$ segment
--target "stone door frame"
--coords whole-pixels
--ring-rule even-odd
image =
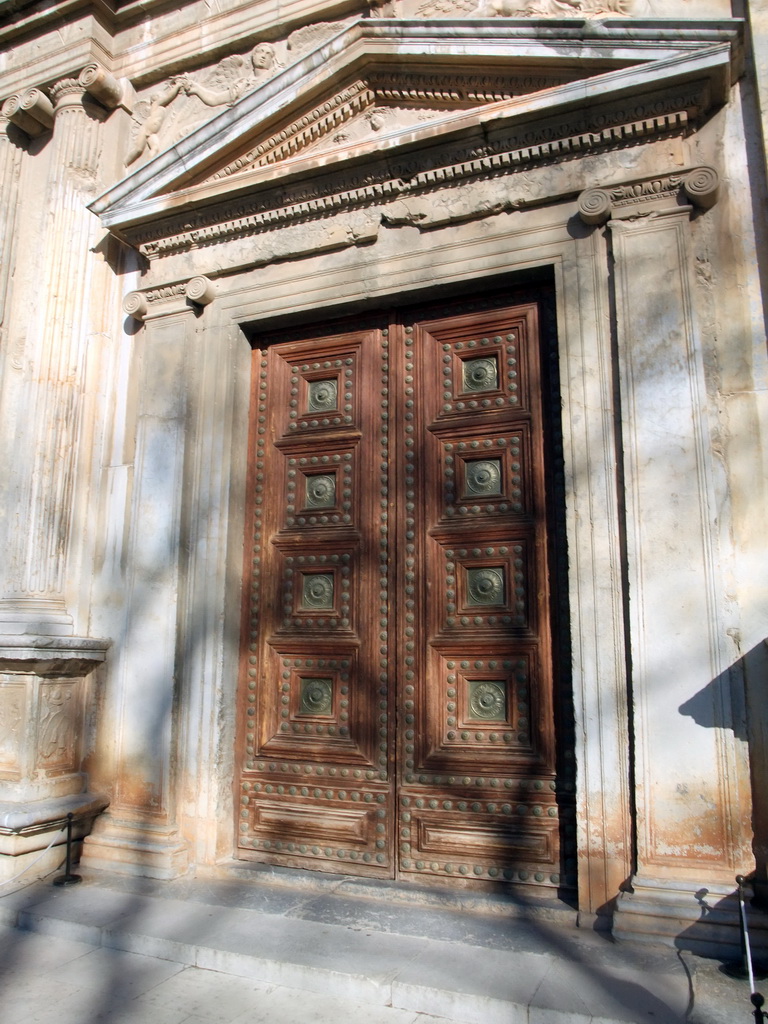
[[[329,259],[320,256],[247,273],[220,283],[218,297],[198,320],[184,316],[184,332],[197,364],[197,393],[187,443],[196,463],[188,513],[190,557],[181,622],[183,661],[181,713],[185,720],[178,729],[181,800],[192,791],[207,805],[198,816],[217,826],[206,829],[204,842],[191,816],[181,830],[196,832],[197,862],[227,859],[234,847],[227,808],[233,774],[235,682],[238,645],[250,346],[244,328],[270,324],[287,311],[320,321],[362,299],[365,264],[379,266],[379,286],[366,289],[365,300],[380,306],[396,296],[401,303],[422,294],[439,278],[441,286],[476,284],[483,290],[536,268],[547,268],[553,277],[558,315],[568,544],[570,616],[576,732],[579,905],[583,912],[597,913],[631,873],[630,776],[618,507],[615,473],[613,378],[604,233],[587,228],[575,219],[575,202],[512,218],[502,217],[484,223],[482,232],[473,225],[428,233],[407,232],[415,246],[396,244],[386,253],[353,250]],[[213,591],[226,596],[225,611],[203,649],[194,643],[201,594]],[[211,516],[218,520],[217,542],[211,543]],[[237,368],[235,373],[221,374],[221,366]],[[423,260],[425,239],[432,257]]]

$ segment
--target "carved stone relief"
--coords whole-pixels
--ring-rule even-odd
[[[173,77],[166,83],[154,88],[137,102],[132,121],[131,144],[125,160],[126,167],[156,154],[185,136],[223,109],[231,106],[245,94],[262,85],[286,66],[340,30],[344,23],[329,22],[312,25],[296,30],[285,39],[275,43],[260,41],[247,53],[227,56],[211,67]]]
[[[57,682],[41,684],[38,731],[38,768],[48,771],[74,771],[76,767],[76,736],[79,719],[78,682]]]
[[[457,0],[427,0],[419,5],[414,12],[416,17],[451,17],[464,16],[486,18],[494,17],[537,18],[543,17],[574,18],[636,15],[638,9],[642,10],[650,5],[644,0],[527,0]]]
[[[546,74],[513,72],[505,74],[474,75],[419,72],[406,75],[388,70],[373,70],[341,89],[298,117],[257,139],[249,150],[213,173],[209,180],[225,178],[297,156],[346,146],[429,122],[454,112],[469,111],[480,106],[534,93],[572,81],[577,75],[573,72],[548,70]]]
[[[565,116],[532,126],[528,124],[490,138],[486,134],[434,146],[420,155],[393,155],[388,161],[379,161],[375,153],[366,167],[341,168],[294,186],[286,185],[220,204],[215,211],[200,211],[164,221],[156,227],[128,230],[132,242],[151,260],[228,241],[228,255],[234,255],[233,242],[266,232],[270,237],[279,225],[302,224],[300,238],[309,237],[307,221],[326,219],[329,214],[354,209],[367,208],[364,235],[368,235],[376,218],[375,208],[387,203],[390,222],[434,224],[462,220],[474,215],[485,216],[518,204],[507,192],[500,207],[500,191],[487,179],[608,148],[621,147],[684,131],[708,101],[706,88],[693,84],[662,96],[654,95],[628,103],[626,107],[597,107],[579,117]],[[315,240],[323,249],[356,242],[359,232],[352,228],[350,237]],[[243,166],[248,168],[259,155],[252,150],[227,166],[235,173]],[[449,187],[452,195],[435,200],[435,191]],[[461,192],[461,184],[477,183],[471,195]],[[515,181],[524,187],[526,176],[516,172]],[[264,240],[265,253],[274,251],[274,243]],[[280,237],[287,242],[290,236],[283,231]],[[393,206],[399,199],[408,204]],[[298,255],[292,249],[286,256]]]
[[[702,209],[708,209],[715,205],[719,196],[720,180],[716,170],[707,165],[674,173],[606,188],[590,188],[581,193],[578,204],[579,215],[586,224],[593,225],[603,224],[612,217],[628,218],[639,213],[638,206],[659,205],[667,207],[687,201]]]
[[[667,17],[678,15],[682,17],[730,17],[730,4],[717,0],[396,0],[396,15],[403,17],[446,18],[468,17],[477,18],[548,18],[567,19],[636,18]]]
[[[24,738],[25,700],[25,687],[12,681],[0,687],[0,772],[7,772],[17,775],[21,769],[21,755]]]

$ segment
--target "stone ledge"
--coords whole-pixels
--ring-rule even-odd
[[[80,676],[88,673],[105,660],[107,651],[111,644],[112,640],[86,637],[62,636],[45,636],[34,634],[0,634],[0,671],[11,673],[31,673],[42,676]]]
[[[0,802],[0,836],[15,834],[31,835],[38,832],[51,831],[51,825],[65,825],[68,813],[73,813],[75,821],[95,816],[109,805],[109,798],[103,794],[82,793],[54,799],[42,800],[25,804],[21,809],[17,803],[10,801]]]

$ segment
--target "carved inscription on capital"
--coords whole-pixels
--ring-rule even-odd
[[[129,316],[138,321],[142,321],[147,318],[179,312],[183,309],[190,309],[190,303],[201,308],[210,304],[216,296],[216,284],[206,277],[201,275],[184,282],[176,282],[143,291],[135,291],[128,294],[123,301],[123,310]]]

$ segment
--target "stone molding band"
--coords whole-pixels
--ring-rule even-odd
[[[125,239],[151,261],[234,238],[249,237],[288,223],[324,218],[341,210],[364,209],[372,205],[458,183],[513,172],[576,153],[586,153],[614,144],[683,130],[690,122],[687,110],[675,110],[664,115],[548,141],[538,141],[517,149],[466,159],[459,154],[452,155],[443,166],[418,171],[410,176],[395,170],[396,177],[388,176],[374,183],[353,186],[342,183],[325,194],[299,200],[292,198],[289,186],[281,191],[281,205],[262,207],[262,198],[240,199],[234,204],[227,204],[215,219],[208,213],[192,213],[163,224],[161,228],[146,225],[126,232]]]
[[[720,180],[716,170],[708,166],[701,166],[674,174],[643,179],[607,188],[590,188],[581,193],[578,200],[578,212],[583,222],[589,225],[599,225],[618,215],[629,215],[626,211],[637,205],[660,201],[677,202],[682,198],[705,210],[713,207],[719,198]]]
[[[662,210],[690,208],[689,203],[703,210],[713,208],[719,196],[720,178],[715,168],[706,165],[686,169],[670,174],[632,180],[605,188],[597,187],[584,190],[578,195],[578,213],[583,222],[590,226],[601,225],[612,219],[627,219],[633,215],[642,216]],[[200,275],[185,281],[170,282],[128,293],[123,304],[123,312],[140,322],[146,319],[206,306],[215,299],[217,292],[216,284],[207,277]],[[249,266],[264,265],[276,257],[261,259],[253,251]],[[298,245],[290,250],[290,256],[297,257],[306,254],[306,248]],[[352,233],[347,231],[341,245],[356,244]],[[390,216],[389,223],[406,223],[408,218],[399,221]],[[372,217],[372,224],[377,225],[381,214]],[[525,204],[517,204],[519,210]]]

